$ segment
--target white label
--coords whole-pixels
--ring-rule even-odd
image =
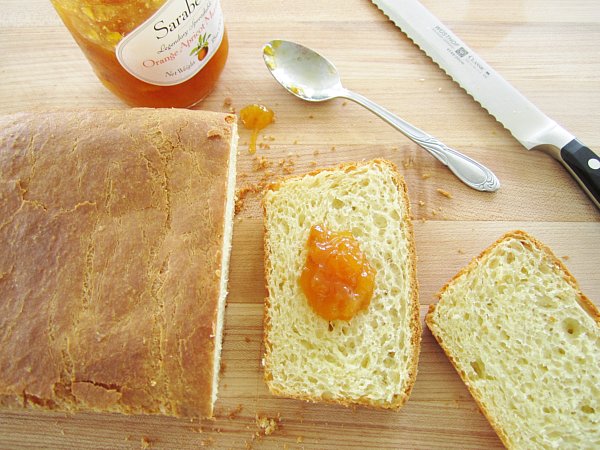
[[[169,0],[147,20],[122,39],[116,47],[116,56],[121,65],[132,75],[145,82],[156,85],[169,86],[181,83],[196,75],[212,57],[221,45],[224,33],[224,23],[219,0]]]

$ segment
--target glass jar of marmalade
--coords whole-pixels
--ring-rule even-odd
[[[98,77],[106,87],[128,104],[135,106],[160,107],[189,107],[204,99],[212,90],[225,64],[228,52],[228,42],[219,0],[52,0],[53,5],[91,64]]]

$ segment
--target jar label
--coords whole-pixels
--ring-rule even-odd
[[[169,0],[147,20],[124,37],[118,44],[115,50],[118,61],[130,74],[143,81],[154,85],[169,86],[181,83],[193,77],[204,67],[220,47],[224,34],[224,22],[219,0]]]

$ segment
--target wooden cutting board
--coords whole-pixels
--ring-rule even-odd
[[[428,331],[424,329],[418,377],[411,399],[399,413],[313,404],[270,396],[261,378],[263,291],[262,216],[256,191],[279,176],[300,173],[346,161],[383,157],[396,163],[407,180],[414,218],[422,317],[438,289],[475,255],[506,231],[521,227],[552,247],[578,279],[585,294],[600,304],[600,213],[558,163],[542,153],[525,151],[504,129],[425,56],[367,0],[316,2],[305,0],[289,2],[222,0],[231,46],[227,67],[214,93],[200,105],[203,109],[226,111],[229,98],[234,109],[259,101],[275,110],[277,121],[261,135],[257,155],[247,153],[248,130],[241,130],[237,188],[243,199],[235,224],[219,397],[215,420],[202,422],[160,417],[50,413],[31,411],[0,412],[0,448],[9,448],[341,448],[502,448],[500,442]],[[507,0],[501,4],[493,0],[423,0],[424,4],[536,104],[593,149],[600,152],[600,82],[600,10],[595,0]],[[46,0],[4,0],[0,17],[0,112],[66,107],[125,108],[96,79],[82,55]],[[327,55],[339,68],[345,84],[495,170],[503,186],[496,194],[480,194],[464,186],[433,158],[360,106],[339,100],[323,104],[306,104],[284,92],[267,73],[260,54],[261,45],[274,37],[299,41]],[[271,419],[271,434],[257,424],[256,417]],[[450,192],[452,199],[439,193],[438,188]]]

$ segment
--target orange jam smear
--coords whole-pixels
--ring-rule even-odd
[[[240,112],[240,117],[242,122],[246,128],[252,130],[251,138],[249,146],[249,150],[250,154],[254,154],[256,151],[256,143],[259,132],[273,122],[274,118],[274,112],[265,106],[257,104],[252,104],[243,108]]]
[[[329,321],[336,320],[343,320],[347,321],[354,317],[358,312],[367,308],[372,298],[376,271],[370,266],[364,253],[360,250],[358,242],[349,231],[334,232],[329,230],[323,225],[316,225],[311,228],[308,240],[308,255],[300,279],[300,285],[306,296],[309,304],[318,315]]]

